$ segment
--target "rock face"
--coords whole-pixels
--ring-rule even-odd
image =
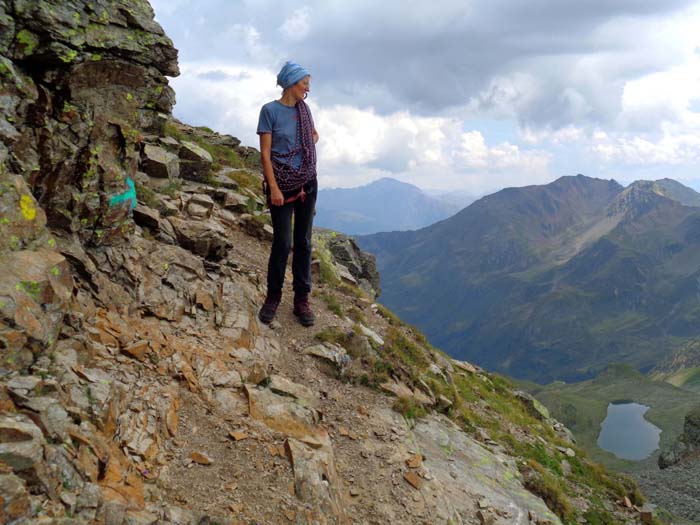
[[[658,462],[660,468],[663,469],[679,463],[688,457],[700,450],[700,406],[686,415],[685,419],[683,432],[672,446],[662,452],[659,457]]]
[[[339,277],[344,281],[357,285],[370,295],[377,296],[380,292],[380,277],[377,269],[375,256],[361,250],[353,238],[341,233],[324,230],[318,230],[315,235],[325,246],[334,260]]]
[[[139,143],[143,132],[157,132],[164,122],[161,113],[168,114],[174,102],[174,94],[165,77],[178,75],[177,52],[154,18],[150,5],[144,0],[74,1],[64,2],[10,0],[0,5],[0,71],[3,119],[0,128],[0,176],[4,181],[13,173],[26,179],[52,225],[78,235],[83,242],[101,244],[115,242],[134,228],[128,213],[135,202],[133,181],[139,162]]]
[[[69,265],[63,256],[55,250],[56,242],[46,227],[46,215],[36,202],[23,178],[17,175],[4,174],[0,180],[0,264],[3,270],[0,274],[0,346],[3,350],[0,366],[11,369],[21,368],[32,362],[36,353],[53,346],[57,339],[73,288],[73,280]]]

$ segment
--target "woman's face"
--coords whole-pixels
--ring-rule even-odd
[[[310,76],[306,76],[298,82],[289,88],[296,101],[304,100],[307,94],[310,90]]]

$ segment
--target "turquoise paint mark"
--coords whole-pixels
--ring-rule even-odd
[[[128,176],[126,180],[127,189],[124,193],[111,197],[109,203],[110,206],[115,206],[120,204],[126,201],[130,201],[130,210],[132,210],[136,207],[137,201],[136,191],[134,181]]]

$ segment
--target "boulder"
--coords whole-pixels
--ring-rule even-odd
[[[185,208],[189,216],[196,219],[207,219],[211,217],[214,206],[214,202],[211,197],[205,194],[194,194],[189,197]]]
[[[337,263],[345,267],[360,286],[373,296],[379,295],[380,290],[380,277],[376,267],[376,258],[372,255],[362,251],[353,239],[346,235],[334,232],[326,237],[326,245]]]
[[[35,251],[22,250],[0,253],[0,265],[4,270],[0,275],[0,340],[2,344],[5,364],[11,368],[22,367],[32,360],[31,354],[52,346],[58,338],[69,303],[74,285],[69,264],[63,256],[50,248],[43,248]]]
[[[541,420],[545,421],[550,419],[550,415],[548,409],[544,405],[531,395],[521,391],[515,391],[514,394],[524,405],[527,408],[531,415]]]
[[[230,242],[225,238],[225,233],[217,223],[210,221],[189,221],[176,217],[169,217],[168,220],[172,226],[177,238],[178,243],[184,248],[195,254],[210,260],[217,261],[225,258],[231,247]]]
[[[214,175],[214,180],[219,187],[226,189],[234,190],[238,190],[239,184],[230,176],[234,173],[242,170],[234,168],[229,167],[225,167],[219,171]]]
[[[22,523],[24,519],[28,519],[31,515],[30,497],[25,484],[22,479],[11,473],[4,473],[0,472],[0,523],[10,524],[15,523]]]
[[[133,216],[134,220],[138,225],[149,229],[150,231],[155,232],[159,231],[161,220],[159,211],[139,203],[133,211]]]
[[[313,523],[344,523],[346,519],[346,503],[343,493],[342,481],[336,470],[333,449],[326,433],[321,440],[321,446],[313,447],[291,438],[286,441],[286,449],[291,461],[294,473],[294,488],[296,496],[304,503],[312,508],[318,521]]]
[[[204,149],[193,142],[185,141],[181,141],[181,147],[179,151],[179,156],[181,160],[180,165],[180,171],[182,178],[194,181],[205,182],[209,177],[213,160],[211,154]]]
[[[43,448],[45,444],[45,439],[40,429],[26,416],[5,414],[0,416],[0,461],[8,465],[16,472],[22,472],[34,469],[43,458]]]
[[[145,173],[151,177],[171,179],[178,178],[180,173],[179,164],[179,160],[177,156],[160,147],[149,144],[145,144],[141,158],[141,168]]]
[[[274,233],[272,228],[270,225],[263,222],[255,216],[244,212],[239,218],[241,224],[245,232],[252,236],[256,237],[261,240],[272,241]]]

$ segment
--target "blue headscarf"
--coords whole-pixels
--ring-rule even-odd
[[[285,89],[295,84],[310,74],[307,70],[298,64],[290,61],[287,61],[277,76],[277,85],[278,85]]]

